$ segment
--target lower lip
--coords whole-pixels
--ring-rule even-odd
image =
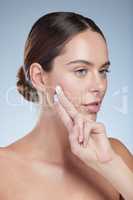
[[[91,104],[93,105],[88,105],[84,106],[88,112],[95,113],[97,113],[100,109],[100,104],[97,105],[93,104],[95,105]]]

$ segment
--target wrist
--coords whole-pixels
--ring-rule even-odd
[[[90,163],[87,165],[91,167],[101,174],[104,175],[109,172],[119,167],[120,164],[122,159],[119,155],[115,153],[114,155],[113,153],[112,159],[109,160],[105,162],[97,162]]]
[[[99,172],[107,174],[106,173],[107,171],[107,173],[113,170],[115,170],[119,168],[121,164],[121,162],[123,162],[122,158],[117,154],[115,154],[112,159],[106,162],[100,163],[98,164],[97,169]]]
[[[132,188],[133,184],[133,174],[132,172],[121,157],[118,155],[116,155],[112,160],[106,163],[102,163],[100,164],[95,168],[98,173],[99,173],[107,179],[116,189],[125,199],[133,199],[133,192]]]

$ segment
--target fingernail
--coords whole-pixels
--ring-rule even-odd
[[[59,100],[57,95],[55,93],[53,99],[54,97],[54,103],[58,102]]]
[[[55,89],[57,93],[57,94],[61,94],[62,90],[60,86],[58,84]]]
[[[82,142],[83,140],[82,136],[80,134],[79,138],[79,142]]]

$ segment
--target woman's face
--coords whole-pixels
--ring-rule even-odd
[[[102,36],[98,33],[88,30],[83,32],[78,34],[71,39],[66,44],[64,48],[64,53],[56,57],[53,62],[53,69],[49,76],[49,80],[50,88],[55,89],[56,85],[60,85],[68,99],[72,102],[79,112],[89,115],[91,119],[95,120],[98,112],[97,106],[91,106],[87,107],[83,104],[89,104],[96,101],[102,101],[106,91],[107,85],[107,70],[109,66],[108,50],[105,42]],[[52,94],[54,94],[54,89]]]

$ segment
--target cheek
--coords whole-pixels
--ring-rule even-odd
[[[82,95],[84,86],[85,85],[78,82],[80,81],[70,74],[67,75],[67,74],[64,75],[60,73],[62,75],[57,74],[53,73],[55,74],[48,80],[50,80],[49,82],[50,88],[51,88],[53,89],[49,91],[49,96],[50,94],[52,101],[53,99],[53,97],[55,92],[55,88],[58,84],[59,85],[61,86],[63,90],[65,95],[68,99],[70,101],[74,104],[77,109],[81,109],[78,107],[80,107],[79,105],[81,104],[82,100]]]
[[[78,81],[69,75],[68,77],[64,77],[60,78],[60,79],[58,83],[59,84],[62,86],[64,92],[67,97],[76,107],[80,104],[81,100],[82,92],[82,87],[80,86]]]

